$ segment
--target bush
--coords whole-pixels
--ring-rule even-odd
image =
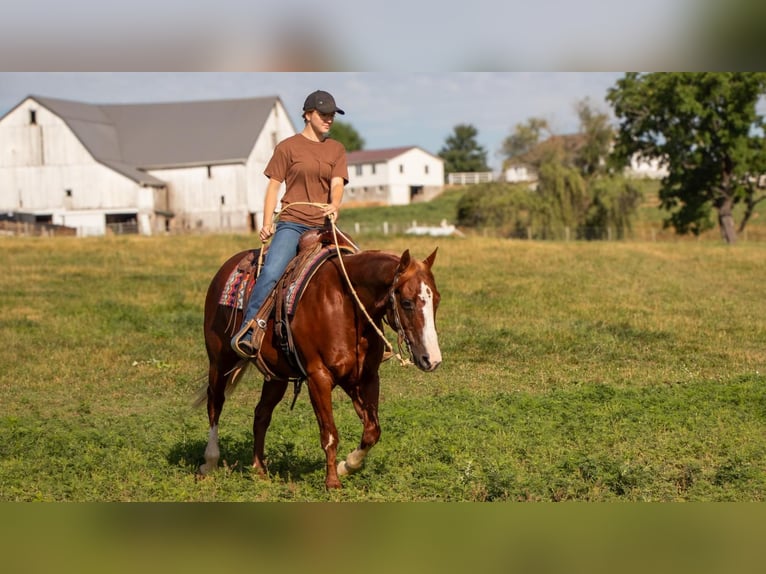
[[[576,170],[556,164],[546,164],[541,168],[538,186],[534,190],[527,184],[490,183],[477,185],[467,190],[457,204],[457,225],[469,228],[489,228],[505,237],[544,239],[566,238],[571,230],[573,237],[585,239],[605,239],[611,236],[610,229],[615,230],[615,238],[625,238],[632,228],[631,223],[637,213],[643,197],[642,191],[635,181],[615,176],[583,179]]]

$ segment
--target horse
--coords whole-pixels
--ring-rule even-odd
[[[264,374],[261,396],[254,410],[253,427],[253,469],[261,476],[268,476],[264,452],[266,435],[274,409],[284,397],[290,381],[306,383],[311,404],[319,425],[320,446],[325,451],[326,465],[325,485],[328,490],[342,487],[339,477],[358,471],[371,448],[378,442],[381,432],[378,416],[380,379],[379,370],[386,349],[393,349],[382,333],[384,319],[394,329],[409,351],[411,361],[423,372],[433,372],[442,361],[435,322],[440,296],[431,270],[438,247],[423,261],[415,260],[407,249],[400,255],[382,251],[359,251],[355,253],[340,253],[321,264],[298,301],[291,323],[293,341],[304,372],[300,373],[286,355],[275,333],[273,316],[268,320],[261,346],[261,359],[268,369]],[[202,404],[206,396],[209,427],[208,441],[199,471],[203,475],[216,469],[220,456],[218,437],[219,420],[226,397],[234,388],[245,369],[254,360],[240,358],[230,347],[231,334],[238,331],[241,321],[236,309],[219,304],[222,290],[230,274],[248,252],[243,251],[229,258],[213,277],[205,298],[204,335],[209,364],[207,387],[198,402]],[[350,398],[363,427],[360,443],[341,462],[336,461],[339,438],[333,415],[331,392],[339,385]]]

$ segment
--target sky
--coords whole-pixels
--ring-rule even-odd
[[[190,3],[179,0],[134,0],[125,4],[92,0],[38,0],[34,2],[6,0],[0,22],[0,69],[9,71],[54,70],[238,70],[443,71],[585,70],[628,69],[636,70],[679,69],[698,49],[694,36],[696,24],[719,0],[503,0],[476,0],[446,4],[430,0],[388,0],[382,4],[352,0],[327,0],[320,4],[303,0],[199,0]]]
[[[612,112],[604,99],[608,90],[623,76],[623,72],[213,72],[1,72],[0,77],[0,117],[30,94],[91,103],[138,103],[279,96],[290,113],[297,130],[302,126],[301,108],[306,95],[317,89],[329,91],[346,114],[338,118],[354,127],[365,141],[365,150],[416,145],[436,155],[458,124],[471,124],[478,130],[477,141],[487,152],[488,163],[493,170],[499,170],[502,162],[499,151],[503,140],[512,133],[516,125],[534,116],[546,119],[554,133],[572,133],[579,127],[575,104],[588,97],[595,108],[608,113]]]

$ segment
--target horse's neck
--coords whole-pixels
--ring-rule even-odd
[[[391,287],[399,260],[395,255],[383,252],[373,251],[366,251],[345,258],[348,273],[352,283],[366,290],[376,301],[385,300]]]

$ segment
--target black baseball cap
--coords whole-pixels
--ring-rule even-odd
[[[318,90],[307,96],[303,106],[303,112],[314,110],[316,110],[324,114],[337,113],[344,115],[345,113],[342,109],[338,108],[332,95],[326,91]]]

